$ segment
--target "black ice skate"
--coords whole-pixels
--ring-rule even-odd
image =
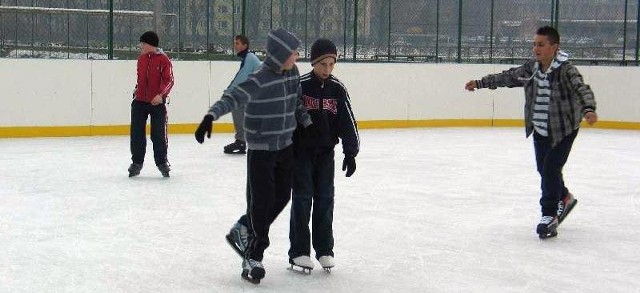
[[[241,274],[242,278],[254,284],[259,284],[261,280],[265,275],[265,271],[263,266],[261,262],[251,259],[244,259],[243,264],[242,262],[243,271]]]
[[[314,265],[309,256],[304,255],[289,259],[290,266],[289,270],[299,273],[304,274],[310,274],[314,267]]]
[[[318,258],[318,260],[326,273],[330,273],[332,268],[336,265],[335,264],[333,256],[327,255],[326,256],[322,256]]]
[[[248,246],[249,242],[249,233],[248,228],[244,225],[238,222],[237,221],[231,229],[229,233],[225,237],[228,243],[240,257],[244,258],[245,251]]]
[[[223,152],[227,154],[245,154],[246,152],[246,144],[244,141],[236,140],[234,142],[225,146]]]
[[[132,163],[128,169],[129,175],[129,177],[134,177],[139,175],[143,165],[141,164]]]
[[[539,236],[539,238],[544,239],[557,236],[558,218],[554,216],[543,216],[540,221],[540,222],[537,226],[537,227],[536,231]]]
[[[578,203],[577,199],[575,199],[571,193],[569,193],[563,197],[558,203],[558,208],[557,212],[558,218],[558,224],[561,224],[568,215],[577,204]]]
[[[167,178],[170,177],[169,173],[171,169],[170,170],[170,165],[167,163],[165,163],[157,166],[159,171],[161,172],[162,176]]]

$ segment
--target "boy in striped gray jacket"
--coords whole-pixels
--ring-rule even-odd
[[[259,283],[266,273],[262,264],[264,250],[269,246],[268,234],[270,226],[290,200],[294,161],[292,142],[292,135],[298,124],[314,129],[311,119],[301,101],[300,75],[295,63],[298,56],[299,39],[282,28],[269,32],[267,43],[267,56],[259,70],[250,75],[248,79],[223,94],[222,98],[211,106],[195,133],[196,140],[202,144],[205,134],[210,138],[212,122],[236,108],[245,105],[244,131],[248,150],[247,157],[247,213],[236,223],[232,232],[238,232],[239,236],[236,250],[243,255],[242,276],[250,282]]]
[[[498,87],[524,87],[526,99],[525,104],[525,124],[527,137],[533,133],[537,168],[541,178],[542,195],[540,201],[542,217],[535,230],[541,238],[557,236],[556,228],[565,218],[577,202],[564,184],[562,169],[567,160],[573,143],[583,118],[591,125],[597,122],[596,105],[593,93],[588,85],[584,83],[583,79],[577,68],[568,62],[568,56],[559,49],[560,36],[555,28],[546,26],[538,29],[535,36],[533,50],[535,57],[521,66],[509,69],[501,73],[488,75],[479,80],[472,80],[466,83],[465,89],[471,91],[482,88],[496,89]]]

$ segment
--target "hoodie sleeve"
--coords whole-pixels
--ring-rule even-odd
[[[255,96],[259,95],[261,89],[256,78],[254,76],[250,76],[247,80],[230,90],[226,90],[220,99],[211,106],[208,113],[213,116],[214,120],[218,120],[222,116],[230,112],[239,106],[244,105]]]
[[[303,103],[302,94],[302,89],[300,84],[298,84],[297,93],[298,98],[296,100],[296,108],[295,115],[297,122],[305,127],[305,128],[312,124],[311,116],[307,113],[307,109]]]
[[[168,96],[174,84],[174,77],[172,69],[172,64],[168,57],[168,56],[162,54],[163,59],[161,63],[161,72],[160,95],[165,98]]]
[[[339,126],[338,135],[342,141],[343,151],[344,155],[349,155],[356,157],[359,152],[360,140],[356,120],[351,107],[349,95],[345,88],[343,88],[343,97],[338,106],[338,120]]]
[[[526,82],[530,80],[533,74],[533,67],[535,63],[534,59],[528,61],[524,64],[518,67],[511,68],[500,73],[488,75],[479,80],[476,80],[478,88],[484,88],[495,89],[499,87],[520,87],[524,86]]]

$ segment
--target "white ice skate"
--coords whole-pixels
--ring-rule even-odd
[[[305,274],[310,274],[313,269],[314,265],[309,256],[304,255],[289,259],[291,266],[289,269],[295,272],[297,272]]]
[[[332,268],[335,266],[334,258],[332,256],[326,255],[328,256],[321,256],[318,260],[323,268],[325,272],[330,273]]]

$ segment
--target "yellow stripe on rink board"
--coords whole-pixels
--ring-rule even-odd
[[[106,126],[60,126],[0,127],[0,138],[39,137],[57,137],[90,136],[129,135],[129,125],[108,125]],[[376,120],[358,121],[358,125],[359,129],[376,129],[409,128],[450,127],[524,127],[524,121],[517,119],[439,119],[437,120]],[[640,130],[640,122],[600,121],[593,126],[590,126],[584,122],[580,126],[586,128],[633,130]],[[169,134],[193,134],[199,124],[169,124],[168,128]],[[214,123],[213,128],[213,133],[234,133],[234,127],[232,123]],[[149,126],[147,126],[147,133],[149,133]]]

